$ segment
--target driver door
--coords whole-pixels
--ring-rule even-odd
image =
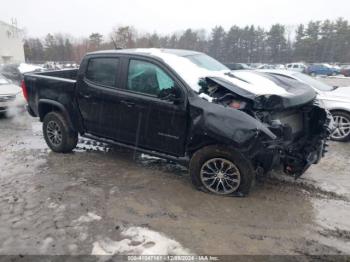
[[[121,119],[120,125],[120,140],[133,145],[147,149],[160,151],[169,154],[178,156],[183,155],[185,143],[187,127],[187,114],[185,100],[185,93],[177,84],[170,72],[155,63],[148,61],[137,59],[130,59],[128,64],[125,91],[121,99],[119,110]],[[183,99],[183,103],[177,103],[161,98],[173,92],[180,94]]]

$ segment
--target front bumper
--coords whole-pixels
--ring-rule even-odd
[[[303,120],[301,131],[295,135],[291,130],[291,126],[286,124],[280,126],[284,128],[277,129],[275,125],[273,130],[277,137],[278,138],[274,140],[266,139],[263,143],[263,145],[256,155],[254,161],[257,167],[261,167],[266,171],[282,166],[285,173],[293,176],[296,178],[302,175],[311,165],[319,163],[321,159],[327,151],[327,141],[333,129],[333,120],[331,115],[327,109],[321,103],[315,102],[300,108],[300,114],[302,114],[302,122]]]
[[[329,137],[334,128],[334,124],[333,119],[329,111],[322,104],[315,101],[311,110],[306,117],[308,124],[306,127],[308,132],[287,150],[284,160],[284,171],[288,174],[290,174],[297,178],[303,174],[312,164],[316,164],[320,162],[321,158],[325,156],[327,149]]]

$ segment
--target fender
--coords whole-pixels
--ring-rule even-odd
[[[272,141],[277,139],[276,135],[270,131],[267,127],[257,120],[244,112],[225,107],[199,99],[194,98],[190,104],[191,123],[189,129],[189,138],[187,142],[187,148],[191,150],[195,144],[205,144],[216,143],[227,145],[231,145],[236,148],[246,151],[253,147],[258,141],[267,140]]]
[[[38,110],[40,121],[43,121],[43,119],[48,112],[52,111],[54,110],[44,110],[44,106],[49,105],[50,105],[55,108],[58,108],[61,113],[62,111],[63,116],[67,119],[69,125],[72,129],[76,131],[77,129],[77,128],[73,123],[72,119],[68,111],[64,105],[56,101],[49,99],[40,99],[38,103]]]

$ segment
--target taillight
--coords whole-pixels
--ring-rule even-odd
[[[28,102],[28,94],[26,86],[24,80],[23,81],[22,79],[21,84],[23,95],[27,102]]]

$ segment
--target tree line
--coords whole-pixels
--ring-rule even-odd
[[[155,33],[139,33],[133,26],[120,26],[112,29],[111,33],[105,36],[97,32],[91,33],[89,37],[78,39],[68,35],[60,34],[48,34],[44,39],[36,38],[26,38],[24,44],[26,62],[51,61],[72,61],[79,62],[85,53],[98,50],[128,48],[174,48],[194,50],[204,52],[225,63],[235,62],[250,63],[284,63],[302,61],[309,63],[320,62],[336,62],[343,63],[350,62],[350,23],[342,18],[336,20],[312,21],[302,24],[293,29],[281,24],[275,24],[267,29],[254,25],[242,27],[234,25],[226,31],[222,26],[215,26],[211,31],[188,29],[182,32],[173,33],[168,35],[162,35]]]

